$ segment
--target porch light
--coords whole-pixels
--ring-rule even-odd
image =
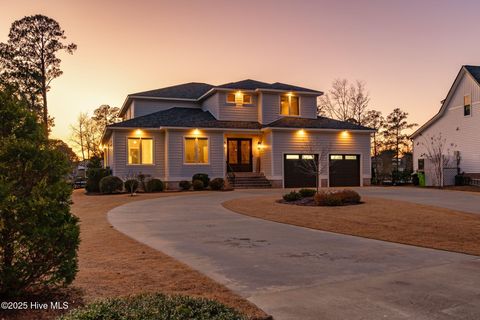
[[[258,141],[257,145],[257,149],[260,151],[264,148],[264,144],[263,146],[262,141]]]
[[[297,131],[297,134],[301,136],[304,136],[306,132],[305,131],[304,129],[301,129]]]
[[[345,139],[349,138],[350,134],[349,131],[345,130],[341,132],[341,138]]]
[[[141,136],[142,134],[142,130],[138,129],[136,130],[135,131],[135,135],[137,136]]]
[[[199,129],[195,128],[193,131],[194,136],[195,135],[199,135],[200,133]]]

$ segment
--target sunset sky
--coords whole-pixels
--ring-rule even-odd
[[[320,90],[327,91],[335,78],[365,81],[371,96],[370,107],[387,113],[397,106],[410,113],[410,120],[421,124],[435,114],[462,64],[480,65],[479,19],[480,1],[455,0],[349,1],[235,1],[84,0],[80,1],[58,0],[20,0],[12,1],[0,0],[0,42],[6,41],[11,22],[25,16],[40,13],[56,19],[65,30],[68,40],[77,43],[78,49],[73,56],[61,55],[64,75],[54,81],[49,96],[50,114],[55,117],[54,137],[68,140],[70,133],[69,126],[80,112],[90,112],[102,104],[120,107],[127,94],[192,81],[220,84],[250,78],[267,82],[284,82]]]

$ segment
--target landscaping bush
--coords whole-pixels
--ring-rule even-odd
[[[225,182],[223,178],[216,178],[212,180],[211,180],[209,184],[210,188],[213,190],[222,190],[224,188],[225,184]]]
[[[192,184],[193,185],[193,189],[196,190],[203,190],[205,186],[203,182],[204,181],[196,179],[198,180],[194,180]]]
[[[100,182],[103,178],[111,175],[111,170],[108,168],[88,168],[86,172],[87,181],[86,184],[85,188],[87,192],[100,192]]]
[[[125,181],[124,185],[126,190],[132,194],[136,192],[139,186],[139,181],[135,179],[129,179]]]
[[[346,190],[322,191],[315,195],[314,198],[315,203],[320,206],[338,206],[352,204],[357,204],[361,202],[361,198],[359,194],[352,190],[344,189]]]
[[[123,180],[116,176],[107,176],[103,178],[102,178],[99,183],[100,187],[100,192],[104,194],[110,194],[120,192],[124,191],[123,190]]]
[[[193,175],[192,180],[193,183],[196,180],[201,180],[203,182],[203,186],[205,187],[209,186],[210,179],[208,175],[209,174],[200,173],[196,173],[198,174]]]
[[[191,186],[192,188],[192,183],[190,181],[184,180],[179,182],[179,188],[180,186],[181,190],[185,190],[184,191],[190,190]]]
[[[37,117],[11,92],[0,89],[0,297],[20,295],[28,290],[42,289],[46,286],[53,287],[67,285],[73,281],[78,270],[77,250],[79,243],[79,232],[78,218],[71,214],[70,210],[72,189],[66,178],[71,169],[66,155],[53,147],[46,138],[43,126],[37,123]],[[9,317],[2,312],[0,318]]]
[[[164,182],[159,179],[154,178],[147,181],[146,186],[146,191],[149,192],[162,192],[164,189]]]
[[[74,310],[58,319],[61,320],[103,320],[112,319],[135,320],[189,320],[193,319],[198,320],[246,320],[246,317],[232,309],[212,300],[182,296],[169,296],[161,294],[145,294],[123,298],[112,298],[87,305],[86,307]]]
[[[284,195],[283,194],[283,199],[288,202],[296,201],[301,199],[302,197],[300,193],[295,191],[292,191],[288,193]]]
[[[315,195],[316,191],[315,189],[308,189],[304,188],[299,190],[300,195],[304,198],[309,197],[313,197]]]

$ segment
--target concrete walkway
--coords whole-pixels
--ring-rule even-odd
[[[480,319],[480,260],[471,256],[421,248],[313,230],[252,218],[237,214],[223,208],[220,203],[230,199],[255,195],[281,194],[282,190],[249,190],[245,191],[206,193],[134,202],[114,209],[108,213],[109,220],[116,229],[191,266],[242,295],[279,320],[290,319]]]

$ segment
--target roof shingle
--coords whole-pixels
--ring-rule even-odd
[[[247,129],[258,130],[262,128],[289,128],[322,129],[355,130],[372,130],[366,127],[357,125],[352,123],[335,120],[323,117],[312,119],[293,117],[284,117],[269,124],[263,125],[255,121],[232,121],[218,120],[209,112],[194,108],[183,108],[176,107],[166,110],[153,113],[110,125],[108,128],[149,128],[172,127],[205,128]]]
[[[475,79],[479,84],[480,82],[480,66],[464,65],[466,66],[464,66],[467,70]]]
[[[153,90],[147,91],[131,94],[131,96],[157,97],[167,98],[182,99],[189,99],[196,100],[210,90],[213,86],[209,84],[205,83],[189,82],[191,83],[187,83]]]

